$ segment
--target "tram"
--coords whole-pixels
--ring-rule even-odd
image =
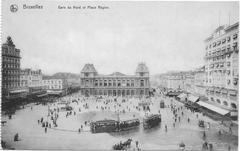
[[[144,129],[146,129],[154,127],[158,125],[159,125],[159,124],[161,121],[161,114],[152,114],[154,115],[147,116],[147,117],[143,119],[143,125]]]
[[[129,130],[137,127],[140,125],[140,120],[138,119],[133,119],[131,120],[122,121],[110,120],[104,120],[93,122],[90,124],[92,133],[97,133],[112,132],[116,132]]]
[[[119,131],[124,131],[132,129],[138,127],[140,124],[140,120],[138,119],[134,119],[130,120],[122,121],[119,123]]]
[[[118,125],[119,125],[118,121],[112,120],[102,120],[100,121],[92,122],[90,125],[92,133],[97,133],[110,132],[114,132],[118,131]]]

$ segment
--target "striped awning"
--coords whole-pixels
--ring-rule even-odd
[[[177,98],[183,99],[187,98],[187,94],[183,93],[182,93],[176,97],[179,97]]]
[[[14,91],[10,91],[10,93],[20,93],[27,92],[27,90],[12,90]]]
[[[43,93],[45,94],[37,95],[37,97],[41,97],[49,95],[47,93]]]
[[[205,103],[207,102],[200,101],[196,103],[199,104],[199,105],[209,109],[219,114],[224,115],[228,114],[230,111],[220,108],[211,104]]]
[[[190,94],[188,97],[188,100],[194,103],[198,101],[200,99],[198,98],[200,97],[196,96]]]

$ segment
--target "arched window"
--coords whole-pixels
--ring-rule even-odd
[[[104,86],[107,86],[107,80],[104,80]]]
[[[130,90],[127,90],[127,95],[130,95]]]
[[[144,80],[141,80],[140,82],[140,86],[143,87],[144,85]]]
[[[228,103],[225,101],[222,103],[226,106],[228,106]]]
[[[108,86],[112,86],[112,80],[109,80],[108,82]]]
[[[134,87],[134,80],[131,80],[131,86]]]
[[[129,88],[130,84],[130,80],[127,80],[127,85]]]
[[[116,86],[116,80],[113,80],[113,86]]]
[[[118,80],[118,86],[121,86],[121,82],[122,81]]]
[[[231,103],[231,106],[233,109],[237,109],[237,107],[235,103]]]
[[[95,86],[98,86],[98,80],[95,80]]]

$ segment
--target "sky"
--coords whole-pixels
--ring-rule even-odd
[[[239,19],[239,2],[232,2],[156,2],[103,2],[45,1],[24,1],[2,0],[2,41],[5,42],[7,36],[11,36],[17,48],[21,50],[21,68],[41,69],[44,74],[50,75],[59,72],[70,72],[79,74],[86,63],[93,63],[99,74],[110,74],[117,71],[126,74],[134,74],[139,62],[145,62],[149,69],[150,75],[162,73],[169,71],[192,70],[204,65],[204,58],[205,50],[204,41],[219,25],[236,23]],[[109,9],[59,9],[58,6],[105,6]],[[42,5],[44,9],[23,9],[23,4],[30,5]],[[18,7],[18,11],[14,13],[9,10],[11,4],[16,4]]]

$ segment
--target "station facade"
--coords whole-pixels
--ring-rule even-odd
[[[144,64],[146,63],[139,63],[136,70],[134,75],[126,75],[119,72],[115,72],[109,75],[104,75],[98,74],[98,73],[93,64],[85,64],[81,72],[81,76],[80,80],[81,84],[81,93],[86,96],[100,96],[104,95],[109,96],[148,96],[149,94],[150,85],[149,78],[149,72],[148,67]]]

